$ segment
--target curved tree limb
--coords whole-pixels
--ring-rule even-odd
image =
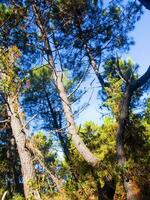
[[[147,9],[150,10],[150,0],[139,0],[142,5]]]

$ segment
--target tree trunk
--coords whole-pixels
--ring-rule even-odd
[[[74,119],[72,114],[71,107],[68,97],[63,84],[62,81],[62,75],[58,73],[54,63],[52,53],[51,48],[47,34],[46,30],[43,24],[43,20],[41,18],[37,8],[35,4],[32,5],[32,6],[34,14],[35,14],[37,26],[38,26],[40,30],[42,35],[43,35],[43,39],[46,51],[47,58],[50,70],[52,71],[52,75],[56,85],[57,89],[62,102],[63,108],[67,122],[68,127],[68,131],[71,137],[71,139],[74,145],[77,149],[80,155],[84,158],[87,163],[93,167],[96,167],[94,166],[98,165],[99,161],[91,152],[86,146],[80,137],[77,133],[77,132]]]
[[[57,88],[58,88],[60,97],[62,100],[63,107],[64,111],[67,121],[68,126],[68,130],[71,136],[71,139],[73,143],[79,152],[83,157],[89,165],[93,166],[94,167],[99,163],[98,159],[94,156],[86,146],[80,137],[77,133],[77,132],[73,116],[72,115],[71,106],[69,100],[68,100],[66,92],[62,82],[62,77],[57,72],[56,76],[55,73],[53,76],[56,82]]]
[[[105,93],[105,87],[108,85],[104,82],[103,78],[100,73],[97,65],[91,53],[90,49],[86,43],[84,46],[84,47],[86,51],[87,56],[89,59],[89,61],[93,69],[98,80],[104,91]]]
[[[132,94],[129,87],[128,88],[124,97],[121,104],[121,108],[120,112],[118,128],[117,133],[117,151],[118,163],[121,168],[124,164],[126,159],[125,160],[124,145],[124,138],[126,122],[127,122],[129,114],[129,107],[131,99]]]
[[[23,179],[24,191],[25,197],[26,199],[32,195],[33,195],[36,200],[40,200],[40,199],[37,194],[37,191],[35,191],[31,188],[30,188],[29,184],[28,184],[30,180],[33,181],[35,181],[35,176],[33,164],[32,159],[32,157],[29,150],[26,147],[26,133],[24,130],[23,125],[20,120],[19,117],[20,114],[19,113],[20,110],[19,103],[14,101],[12,97],[8,97],[7,99],[8,107],[8,115],[10,118],[10,122],[12,130],[13,135],[15,139],[19,155],[21,164],[21,168]]]
[[[9,179],[8,183],[9,183],[10,188],[8,188],[9,194],[12,194],[12,192],[20,193],[18,192],[23,191],[21,185],[21,183],[19,181],[19,169],[20,169],[19,167],[17,171],[16,168],[18,165],[17,159],[18,157],[18,153],[16,147],[15,138],[13,137],[11,128],[9,127],[7,131],[8,131],[9,136],[8,140],[8,144],[7,157],[9,165],[9,173],[8,175]]]
[[[124,180],[124,183],[125,189],[127,192],[127,200],[142,200],[142,196],[139,186],[136,184],[137,183],[131,180]]]
[[[125,95],[122,102],[120,114],[118,127],[117,134],[117,149],[118,165],[121,169],[122,175],[123,180],[125,189],[127,193],[127,200],[141,200],[141,193],[139,187],[131,179],[127,178],[122,170],[123,170],[126,159],[124,149],[124,137],[126,124],[129,116],[129,109],[131,98],[133,94],[133,92],[130,88],[130,86],[129,85],[126,91]],[[135,189],[136,187],[136,191]]]
[[[50,110],[50,113],[52,117],[53,123],[53,128],[57,130],[62,128],[61,125],[61,117],[59,117],[61,114],[60,112],[57,116],[57,114],[53,108],[52,104],[50,100],[47,92],[46,91],[45,89],[45,94],[48,106]],[[69,160],[69,153],[67,143],[68,139],[67,141],[67,136],[61,131],[62,132],[58,132],[57,135],[60,141],[61,146],[64,154],[66,158],[66,160]],[[60,119],[60,124],[58,121],[58,117],[60,118],[59,121]]]
[[[86,146],[80,137],[77,133],[77,132],[74,119],[72,114],[71,107],[69,100],[66,93],[65,88],[62,81],[62,75],[58,73],[55,67],[55,65],[53,61],[53,58],[51,49],[48,37],[47,38],[47,33],[41,19],[35,4],[33,6],[32,4],[33,11],[35,15],[36,19],[37,26],[38,26],[44,39],[43,39],[46,51],[47,57],[48,62],[50,70],[52,71],[52,75],[55,82],[55,84],[62,102],[63,108],[67,122],[68,127],[68,131],[71,137],[71,139],[74,145],[78,151],[79,153],[84,159],[87,163],[95,169],[99,165],[99,161]],[[92,61],[92,57],[91,56],[92,65],[95,72],[96,70],[96,74],[98,78],[102,85],[102,87],[103,87],[107,85],[104,83],[102,78],[96,67],[96,64]],[[115,192],[113,189],[112,200]],[[100,190],[100,188],[99,187],[98,193],[100,194]],[[106,187],[105,188],[104,192],[105,190],[107,194]],[[112,186],[112,183],[109,184],[111,184],[110,187]],[[98,197],[100,200],[100,195]]]

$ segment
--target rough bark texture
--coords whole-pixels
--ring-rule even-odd
[[[142,196],[139,186],[133,181],[131,180],[127,180],[129,181],[124,180],[124,185],[127,192],[127,200],[142,200],[143,199]]]
[[[125,160],[124,147],[123,141],[124,143],[124,138],[126,122],[128,118],[129,112],[129,107],[131,99],[132,94],[129,87],[128,88],[122,101],[121,109],[120,114],[118,127],[117,134],[117,150],[118,162],[119,166],[123,166],[124,163],[126,159]]]
[[[9,134],[8,143],[7,157],[9,165],[8,178],[8,188],[9,194],[11,194],[13,190],[14,191],[18,193],[19,191],[23,191],[22,184],[21,185],[19,181],[19,177],[18,170],[16,169],[18,154],[16,147],[15,139],[12,135],[12,131],[10,127],[10,124],[8,129],[9,130],[7,130]],[[13,185],[12,183],[13,181]]]
[[[33,194],[36,200],[40,200],[40,199],[37,194],[37,191],[33,191],[32,188],[29,187],[28,183],[30,180],[34,181],[35,177],[33,164],[32,162],[32,158],[30,152],[26,147],[26,134],[24,131],[23,126],[19,118],[19,114],[18,113],[20,110],[18,102],[14,102],[11,97],[9,97],[7,98],[8,108],[8,114],[10,117],[10,122],[12,130],[13,135],[15,139],[19,155],[21,164],[21,169],[23,178],[24,192],[26,199]]]

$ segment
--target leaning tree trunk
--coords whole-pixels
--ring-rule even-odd
[[[8,107],[8,115],[10,118],[10,122],[12,130],[13,135],[15,139],[18,151],[21,164],[21,168],[23,179],[24,191],[25,197],[26,199],[33,195],[36,200],[41,200],[37,191],[30,188],[29,183],[30,180],[33,181],[35,180],[34,165],[33,167],[32,157],[30,152],[26,147],[26,133],[20,118],[20,109],[19,105],[18,100],[15,99],[15,101],[12,97],[8,97],[7,99]]]
[[[80,155],[84,158],[87,163],[93,167],[97,166],[99,162],[99,161],[86,146],[80,137],[77,133],[77,132],[74,119],[72,114],[71,107],[69,100],[66,93],[65,88],[62,81],[62,74],[58,73],[57,68],[56,70],[55,65],[53,59],[51,48],[47,34],[46,30],[37,8],[35,4],[32,5],[32,6],[34,14],[35,14],[37,26],[38,26],[40,30],[43,37],[43,40],[46,51],[47,58],[50,70],[52,71],[52,75],[56,85],[56,87],[58,90],[58,92],[62,102],[63,108],[67,122],[67,125],[68,131],[71,137],[71,139],[74,145],[77,149]]]
[[[87,162],[90,165],[94,167],[95,166],[98,164],[98,160],[90,151],[86,146],[80,137],[77,133],[77,132],[74,120],[71,109],[71,106],[68,98],[64,87],[62,81],[62,77],[57,72],[56,76],[55,73],[53,76],[55,79],[57,85],[58,91],[59,89],[59,94],[62,100],[63,107],[64,111],[67,121],[68,126],[68,130],[71,136],[71,139],[75,146],[79,152]]]
[[[44,26],[43,20],[42,20],[37,8],[35,4],[32,5],[32,6],[35,16],[37,25],[39,28],[41,32],[42,37],[44,42],[44,49],[46,49],[46,53],[49,66],[48,64],[49,69],[52,71],[53,80],[54,79],[57,90],[62,102],[63,108],[67,122],[67,125],[68,131],[71,137],[71,140],[78,151],[79,153],[90,166],[96,171],[96,169],[99,165],[99,161],[95,156],[86,146],[78,134],[76,128],[74,119],[72,114],[71,105],[68,98],[67,93],[65,90],[65,88],[62,81],[62,74],[56,70],[55,65],[53,59],[51,48],[47,34],[46,30]],[[106,195],[107,191],[106,187],[102,189],[104,190],[102,192],[101,189],[97,192],[102,195],[97,195],[100,200],[100,196],[102,197],[103,196],[105,198],[102,199],[106,200],[107,198],[106,196],[109,196],[109,194],[108,194],[105,196],[103,194],[104,192]],[[107,185],[109,185],[109,188],[113,188],[112,190],[113,194],[111,196],[115,195],[114,194],[115,189],[114,182],[110,181]],[[100,74],[97,74],[97,75],[102,82]],[[103,84],[102,87],[106,86],[104,82],[101,84]]]

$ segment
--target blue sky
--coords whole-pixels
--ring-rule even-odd
[[[131,47],[129,54],[128,54],[134,61],[140,65],[140,67],[139,72],[142,73],[145,71],[150,64],[150,11],[149,11],[145,9],[144,15],[142,16],[140,20],[137,24],[135,30],[130,34],[134,37],[135,43],[135,45]]]
[[[139,75],[142,75],[146,70],[150,64],[150,11],[148,11],[145,9],[144,8],[144,13],[141,18],[139,22],[137,23],[135,28],[131,35],[134,39],[135,43],[135,45],[131,47],[129,53],[124,57],[129,57],[136,63],[140,65],[139,71]],[[87,109],[81,113],[79,117],[76,119],[76,123],[78,124],[82,124],[83,122],[91,120],[98,124],[102,122],[102,116],[99,109],[100,104],[98,104],[97,97],[97,89],[95,89],[95,91],[93,94],[93,96],[90,102],[91,102]],[[86,98],[87,100],[89,95],[90,97],[90,92],[84,97],[83,102]]]

